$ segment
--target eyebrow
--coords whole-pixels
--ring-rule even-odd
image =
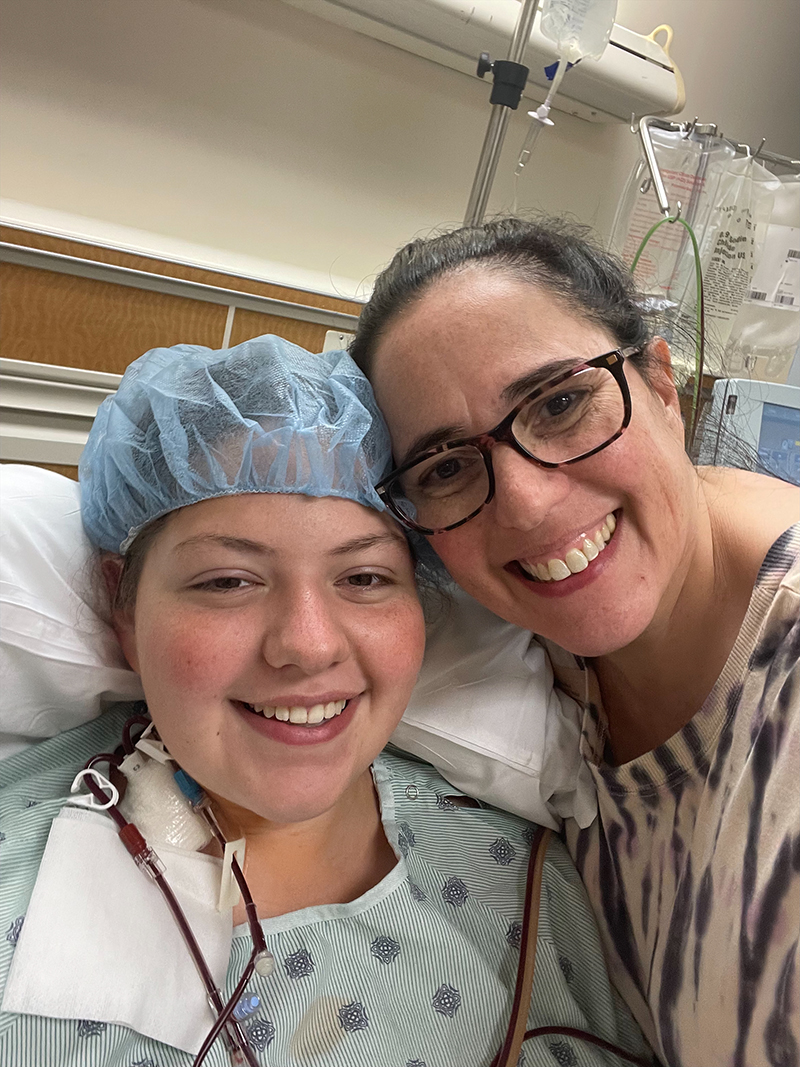
[[[544,382],[553,377],[579,366],[586,361],[573,357],[569,357],[549,361],[528,374],[524,375],[510,383],[503,389],[500,395],[502,399],[510,404],[522,399]]]
[[[509,383],[500,393],[500,399],[512,406],[516,402],[523,398],[548,379],[580,365],[582,361],[573,357],[552,360],[542,365],[535,370]],[[411,444],[397,465],[402,466],[417,455],[454,439],[470,436],[462,425],[451,425],[438,428],[420,435]]]
[[[266,544],[248,539],[214,534],[200,534],[188,538],[175,546],[176,551],[209,544],[241,552],[271,556],[276,554],[275,550]],[[367,549],[383,544],[405,544],[405,537],[399,532],[386,531],[378,534],[350,539],[330,550],[329,555],[340,556]]]
[[[383,533],[354,538],[332,549],[329,554],[333,556],[340,556],[367,549],[384,544],[389,544],[393,545],[406,544],[405,537],[399,532],[387,531]]]
[[[210,544],[241,552],[273,555],[275,550],[260,542],[256,542],[248,539],[214,534],[199,534],[186,539],[175,546],[175,550],[182,550],[201,545]]]

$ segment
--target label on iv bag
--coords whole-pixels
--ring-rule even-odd
[[[742,303],[751,289],[755,256],[754,226],[749,206],[730,204],[720,209],[721,221],[704,274],[704,294],[707,325],[714,325],[712,335],[718,344],[725,344]]]
[[[765,307],[780,308],[795,311],[800,310],[800,228],[780,225],[770,225],[767,234],[761,259],[754,273],[746,302]]]

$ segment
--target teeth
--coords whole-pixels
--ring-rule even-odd
[[[560,581],[568,577],[571,573],[569,567],[561,560],[556,558],[548,561],[547,565],[550,576],[553,580]]]
[[[565,561],[571,573],[577,573],[584,570],[588,567],[588,560],[584,553],[577,549],[571,549],[567,552]]]
[[[346,705],[347,700],[339,700],[323,704],[319,703],[310,707],[298,706],[282,706],[248,705],[253,712],[267,718],[275,718],[281,721],[288,721],[294,724],[315,725],[339,715]]]
[[[325,706],[321,704],[318,704],[308,709],[307,718],[307,722],[310,724],[317,724],[324,721]]]
[[[603,551],[613,535],[617,524],[613,514],[609,512],[601,526],[591,537],[585,536],[581,548],[572,548],[567,551],[564,560],[557,558],[550,559],[547,563],[531,563],[518,561],[524,572],[540,581],[562,581],[571,575],[582,571]]]

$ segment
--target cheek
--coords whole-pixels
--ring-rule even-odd
[[[453,578],[469,592],[469,586],[479,580],[479,575],[488,565],[488,556],[481,527],[483,517],[479,516],[463,527],[444,534],[430,536],[429,542]]]
[[[157,625],[146,631],[138,642],[142,672],[143,684],[165,692],[190,693],[209,692],[221,687],[241,660],[245,643],[242,635],[231,634],[224,625],[204,626],[197,620],[176,618],[173,614],[168,625]]]
[[[384,687],[396,690],[398,696],[404,694],[404,702],[414,685],[422,663],[425,645],[425,626],[421,607],[415,597],[406,603],[394,606],[362,632],[362,646],[368,652],[370,672],[374,681]]]

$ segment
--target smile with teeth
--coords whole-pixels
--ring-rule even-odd
[[[341,714],[348,702],[345,698],[322,704],[316,704],[312,706],[280,706],[256,705],[243,702],[249,711],[266,718],[275,718],[280,721],[287,721],[295,725],[315,726],[325,721]]]
[[[563,580],[586,569],[593,560],[603,551],[613,535],[616,525],[614,514],[608,514],[603,523],[593,534],[584,536],[580,547],[569,548],[563,559],[556,557],[550,559],[545,563],[531,563],[518,559],[519,565],[528,576],[542,582]]]

